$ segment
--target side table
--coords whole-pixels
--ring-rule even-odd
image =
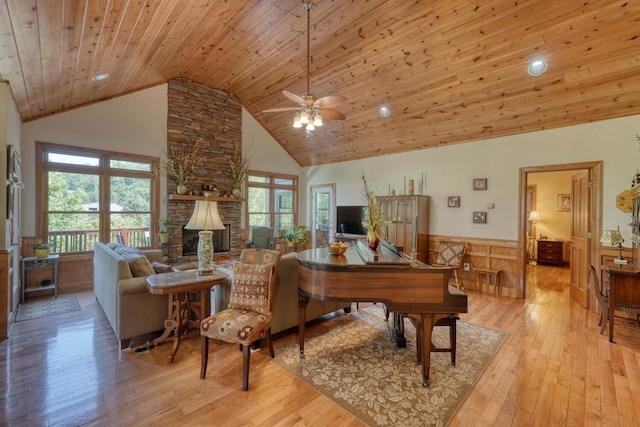
[[[58,268],[59,254],[51,254],[44,258],[39,258],[34,256],[30,257],[25,257],[21,259],[22,285],[21,302],[24,303],[26,293],[54,289],[54,297],[57,298],[59,286],[58,279]],[[27,271],[38,269],[43,269],[45,268],[53,268],[53,278],[52,282],[44,286],[33,286],[27,289]]]
[[[173,331],[175,336],[173,348],[168,358],[169,363],[173,361],[179,347],[181,336],[187,333],[189,329],[197,328],[199,332],[201,320],[207,317],[207,302],[209,298],[209,291],[214,285],[223,283],[227,275],[215,270],[212,275],[204,276],[197,276],[196,272],[185,271],[148,275],[145,280],[150,293],[154,295],[168,295],[168,318],[164,321],[165,330],[162,335],[154,340],[152,344],[156,346],[166,340]]]

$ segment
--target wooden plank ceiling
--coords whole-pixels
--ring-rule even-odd
[[[595,0],[413,0],[317,0],[311,16],[311,40],[310,91],[317,96],[344,95],[349,101],[335,109],[347,115],[346,121],[327,121],[307,138],[303,129],[292,129],[293,112],[263,113],[268,108],[296,106],[281,93],[283,89],[302,96],[306,91],[306,16],[300,0],[0,0],[0,78],[9,81],[23,121],[27,121],[183,77],[236,94],[244,106],[302,166],[344,161],[558,127],[640,113],[640,1]],[[547,60],[550,68],[543,76],[531,77],[526,72],[527,61],[539,56]],[[391,116],[383,120],[376,111],[383,101],[391,108]],[[108,80],[93,82],[90,77],[100,73],[110,73]]]

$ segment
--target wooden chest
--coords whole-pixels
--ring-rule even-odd
[[[537,262],[541,264],[546,264],[563,265],[563,241],[551,240],[538,240],[538,251]]]

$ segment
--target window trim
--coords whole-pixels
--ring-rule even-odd
[[[98,201],[101,206],[109,206],[109,178],[113,176],[148,178],[151,174],[150,211],[150,244],[152,248],[157,246],[157,221],[159,217],[160,181],[160,161],[158,157],[149,156],[59,144],[36,141],[36,213],[41,211],[42,215],[36,214],[36,238],[43,239],[48,235],[47,212],[48,214],[48,182],[47,177],[49,171],[77,172],[97,174],[102,190]],[[52,164],[46,161],[46,155],[52,151],[74,155],[83,155],[98,156],[100,165],[96,167],[88,167],[80,165]],[[111,168],[108,163],[110,159],[145,163],[149,163],[151,168],[150,172],[124,169],[112,169],[118,173],[110,173]],[[99,233],[98,240],[104,243],[109,241],[109,227],[101,227]],[[109,210],[101,210],[99,214],[99,223],[104,224],[110,224]],[[84,253],[82,252],[68,252],[72,253]]]
[[[248,197],[249,191],[249,187],[260,188],[265,188],[269,190],[269,207],[270,205],[269,219],[271,227],[275,227],[275,211],[273,210],[276,206],[275,201],[275,194],[277,189],[291,190],[293,194],[292,206],[293,220],[293,225],[298,225],[299,199],[299,177],[295,175],[255,170],[249,170],[246,176],[255,176],[265,178],[269,181],[267,183],[251,182],[247,178],[245,181],[245,193],[247,196],[247,202],[244,204],[245,228],[249,230],[249,202]],[[284,179],[293,181],[291,185],[277,184],[274,182],[278,179]]]

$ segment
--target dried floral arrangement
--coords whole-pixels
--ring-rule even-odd
[[[390,223],[386,220],[385,220],[383,211],[376,201],[374,191],[369,190],[366,178],[362,175],[364,193],[367,204],[365,208],[365,218],[362,222],[362,225],[370,231],[374,231],[379,234],[382,232],[382,227]]]
[[[232,185],[232,189],[238,189],[247,175],[250,164],[250,159],[248,156],[243,158],[240,143],[236,142],[234,144],[234,149],[232,157],[228,160],[230,168],[231,173]]]
[[[173,146],[165,152],[165,160],[161,163],[168,176],[175,180],[176,184],[181,185],[185,185],[194,177],[198,164],[202,158],[198,155],[202,141],[201,137],[192,144],[186,143],[182,143]]]

